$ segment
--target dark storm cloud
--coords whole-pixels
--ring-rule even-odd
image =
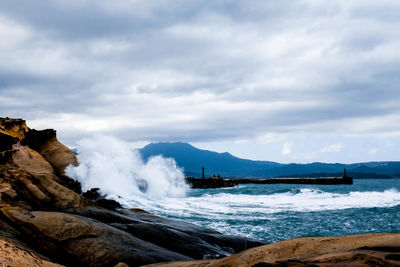
[[[54,127],[66,132],[71,143],[82,134],[99,131],[115,134],[130,140],[171,140],[204,141],[230,139],[256,138],[270,132],[287,134],[301,132],[330,133],[344,127],[352,134],[398,134],[400,129],[395,126],[400,114],[397,103],[400,99],[399,80],[400,59],[398,30],[400,22],[395,15],[400,11],[398,1],[386,1],[379,6],[373,1],[258,1],[60,1],[7,1],[0,2],[0,111],[3,115],[24,117],[39,127]]]

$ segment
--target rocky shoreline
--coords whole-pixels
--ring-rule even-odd
[[[120,263],[135,266],[159,262],[222,257],[239,252],[247,248],[261,245],[264,243],[244,238],[223,235],[218,232],[187,223],[158,217],[139,209],[121,209],[116,203],[97,196],[87,192],[82,195],[78,184],[65,176],[64,169],[70,164],[77,164],[75,154],[69,149],[58,141],[54,130],[37,131],[28,128],[24,120],[18,119],[1,118],[0,123],[0,141],[1,145],[0,158],[0,239],[9,242],[41,259],[69,266],[114,266]]]
[[[57,140],[56,132],[50,129],[39,131],[28,128],[25,121],[21,119],[0,118],[0,263],[6,266],[69,266],[134,266],[164,262],[169,262],[166,266],[342,266],[356,263],[360,266],[399,266],[400,244],[400,234],[382,234],[354,236],[338,238],[319,238],[295,239],[264,246],[262,242],[245,238],[223,235],[215,231],[184,222],[159,217],[139,209],[123,209],[117,202],[108,200],[99,194],[95,189],[82,194],[80,184],[65,176],[64,169],[70,164],[78,164],[75,154]],[[222,258],[216,261],[207,259]]]

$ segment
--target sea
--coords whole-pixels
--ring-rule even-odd
[[[165,199],[161,202],[149,201],[144,207],[142,202],[141,207],[150,212],[165,217],[181,220],[216,230],[225,234],[248,237],[266,242],[272,242],[299,237],[320,236],[335,236],[365,233],[378,233],[385,232],[400,233],[400,179],[355,179],[353,185],[290,185],[286,184],[246,185],[240,185],[236,187],[215,189],[189,189],[186,197]]]
[[[179,167],[173,159],[156,156],[144,162],[138,151],[130,149],[127,143],[109,136],[96,136],[79,141],[78,166],[69,166],[66,171],[67,175],[80,182],[84,191],[93,188],[100,188],[101,193],[120,202],[125,208],[140,208],[157,215],[188,222],[215,230],[225,234],[248,237],[266,242],[273,242],[297,237],[318,236],[334,236],[365,233],[400,232],[400,179],[355,179],[353,185],[324,185],[248,184],[230,188],[208,189],[190,189],[185,182],[183,169]]]

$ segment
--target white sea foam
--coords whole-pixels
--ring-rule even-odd
[[[178,199],[169,199],[161,203],[153,203],[154,205],[149,207],[153,212],[171,215],[172,216],[201,217],[210,217],[222,219],[230,219],[234,218],[239,219],[236,216],[240,215],[240,219],[245,221],[257,218],[273,219],[272,214],[283,212],[308,212],[357,208],[391,207],[400,205],[400,192],[394,189],[386,190],[382,192],[376,192],[372,191],[368,192],[332,193],[314,189],[302,189],[297,193],[290,192],[266,195],[231,194],[227,193],[211,194],[207,194],[200,197],[189,197]]]
[[[275,224],[286,223],[286,218],[290,218],[294,212],[300,213],[315,212],[322,215],[324,211],[369,208],[387,208],[400,205],[400,192],[394,189],[386,190],[382,192],[368,191],[370,192],[331,193],[313,189],[302,189],[293,193],[279,193],[266,195],[228,194],[230,193],[207,194],[197,197],[167,198],[160,202],[153,200],[139,201],[135,200],[126,202],[129,207],[141,207],[150,212],[160,215],[180,219],[205,226],[222,232],[226,234],[247,236],[252,238],[270,240],[277,240],[286,235],[290,236],[287,231],[279,232]],[[294,237],[301,234],[301,222],[291,230]],[[354,224],[349,217],[349,223]],[[315,227],[309,225],[305,227]]]
[[[102,136],[98,135],[91,138],[81,140],[78,144],[79,155],[78,156],[79,166],[68,166],[66,170],[67,175],[81,182],[84,191],[95,187],[100,188],[101,192],[108,195],[112,198],[118,198],[121,202],[126,203],[134,200],[141,202],[147,199],[158,199],[168,197],[181,197],[185,196],[188,188],[184,181],[184,176],[182,170],[178,167],[173,159],[156,156],[149,159],[148,162],[144,163],[137,151],[132,151],[123,141],[107,136]]]

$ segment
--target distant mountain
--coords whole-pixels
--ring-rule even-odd
[[[227,152],[221,153],[199,149],[187,143],[178,142],[172,143],[160,142],[162,143],[152,143],[139,150],[144,160],[146,160],[150,157],[158,155],[175,159],[179,167],[183,168],[187,176],[201,177],[201,167],[204,166],[206,176],[211,176],[211,174],[219,174],[224,177],[266,177],[289,176],[305,176],[309,175],[314,176],[328,176],[332,174],[338,175],[343,173],[345,167],[350,175],[354,173],[356,177],[361,178],[364,176],[369,177],[376,175],[383,178],[400,177],[400,162],[372,162],[348,164],[334,163],[320,163],[318,162],[306,164],[285,164],[269,161],[256,161],[238,158]]]

